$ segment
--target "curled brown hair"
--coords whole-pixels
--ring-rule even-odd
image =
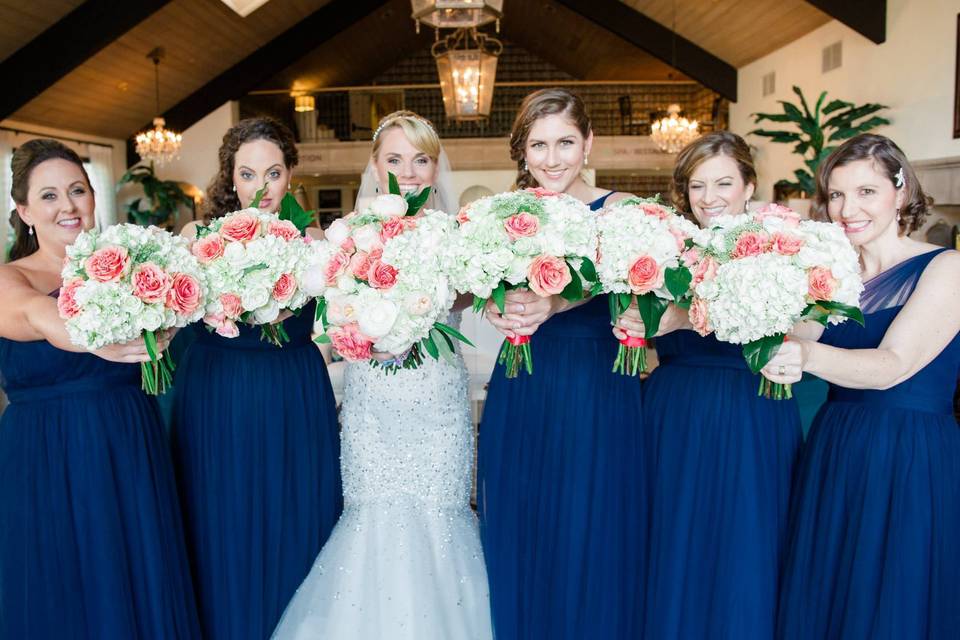
[[[752,184],[756,187],[757,177],[755,166],[749,147],[742,137],[729,131],[716,131],[704,134],[683,148],[677,156],[671,184],[671,195],[674,208],[689,217],[691,210],[688,194],[690,177],[699,165],[706,160],[719,155],[724,155],[734,159],[745,185]]]
[[[279,147],[283,155],[286,168],[291,170],[298,162],[298,152],[294,136],[288,127],[279,121],[269,117],[258,117],[242,120],[227,131],[218,152],[219,160],[219,171],[208,187],[206,201],[203,209],[204,219],[208,221],[241,208],[241,204],[234,189],[233,174],[235,166],[235,156],[240,146],[245,143],[260,139],[272,142]]]
[[[57,140],[40,138],[30,140],[19,146],[13,153],[11,164],[12,175],[11,196],[15,203],[22,206],[27,205],[30,176],[36,167],[47,160],[60,159],[73,163],[80,168],[91,194],[94,192],[82,161],[77,153]],[[14,208],[11,212],[10,218],[16,237],[10,253],[10,261],[25,257],[37,251],[39,247],[36,236],[31,233],[29,228]]]
[[[822,219],[828,219],[827,208],[829,200],[828,181],[833,169],[856,161],[868,159],[873,161],[878,170],[898,189],[905,189],[904,205],[898,210],[900,234],[908,235],[922,226],[933,200],[923,191],[915,172],[901,149],[890,139],[881,135],[867,133],[858,135],[846,141],[825,159],[818,167],[816,179],[815,206],[817,215]],[[903,182],[901,187],[897,187],[898,175],[902,169]]]
[[[572,122],[586,139],[591,131],[591,123],[582,99],[574,93],[562,88],[550,88],[539,90],[528,95],[523,101],[513,124],[510,141],[510,158],[517,163],[516,187],[521,189],[540,186],[526,167],[524,155],[530,130],[537,120],[548,115],[563,114]]]

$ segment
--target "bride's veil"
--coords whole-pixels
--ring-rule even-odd
[[[438,209],[454,216],[459,210],[459,205],[457,197],[452,185],[452,176],[451,167],[446,151],[442,147],[437,163],[437,175],[433,185],[430,197],[425,205],[426,209]],[[371,157],[362,175],[355,210],[359,210],[368,205],[380,193],[377,172]]]

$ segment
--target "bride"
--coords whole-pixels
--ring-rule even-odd
[[[362,362],[347,365],[342,413],[342,469],[345,506],[341,518],[285,612],[273,636],[279,640],[338,639],[486,640],[492,637],[487,579],[475,515],[469,505],[474,450],[466,370],[459,356],[456,365],[427,358],[419,368],[389,374]],[[410,111],[398,111],[383,118],[374,134],[372,156],[362,180],[358,206],[374,198],[377,185],[386,193],[387,172],[395,173],[404,191],[432,185],[433,192],[426,206],[452,212],[458,209],[447,185],[449,165],[432,124]]]

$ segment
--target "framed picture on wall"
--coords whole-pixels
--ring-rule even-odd
[[[953,138],[960,138],[960,13],[957,14],[957,33],[956,50],[955,73],[955,94],[954,115]]]

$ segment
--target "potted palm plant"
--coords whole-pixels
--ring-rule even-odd
[[[782,179],[775,183],[776,191],[785,195],[793,194],[808,198],[815,192],[815,175],[818,166],[842,141],[891,122],[885,118],[874,114],[888,107],[872,102],[860,105],[842,100],[832,100],[823,106],[828,92],[821,92],[812,112],[799,86],[792,86],[793,92],[799,97],[800,106],[781,99],[782,113],[752,113],[755,124],[766,121],[792,125],[797,130],[777,130],[755,129],[749,134],[770,138],[773,143],[794,144],[793,152],[802,158],[804,167],[794,171],[795,180]]]
[[[186,194],[176,181],[161,180],[156,176],[153,164],[139,164],[132,167],[123,175],[117,185],[118,190],[126,183],[140,184],[145,196],[137,198],[126,204],[124,209],[130,222],[146,226],[153,225],[170,230],[174,228],[182,205],[191,209],[195,206],[193,198]]]

